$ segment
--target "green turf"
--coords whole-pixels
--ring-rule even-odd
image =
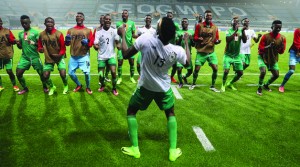
[[[30,92],[21,96],[12,91],[9,79],[4,70],[0,71],[5,89],[0,95],[0,166],[227,166],[299,166],[300,148],[300,121],[299,106],[300,90],[299,85],[300,81],[299,74],[294,75],[286,85],[286,93],[278,93],[278,86],[271,86],[273,92],[263,91],[263,96],[256,95],[256,86],[247,86],[247,84],[258,84],[257,49],[257,43],[252,49],[252,62],[242,79],[235,84],[239,91],[227,90],[223,93],[216,93],[209,90],[211,69],[206,65],[201,69],[197,84],[203,84],[207,86],[196,87],[192,92],[186,86],[179,90],[183,100],[176,100],[175,109],[178,125],[178,146],[183,150],[183,155],[173,163],[168,161],[168,145],[167,122],[163,112],[153,102],[146,111],[140,112],[137,116],[139,127],[139,142],[141,154],[141,159],[136,159],[122,154],[120,147],[125,146],[130,146],[127,131],[126,110],[129,99],[136,86],[129,81],[129,65],[125,61],[123,84],[118,86],[119,96],[114,96],[111,92],[111,83],[108,83],[106,90],[102,93],[96,92],[99,86],[97,77],[93,75],[91,81],[91,88],[94,92],[91,96],[85,92],[62,94],[63,85],[59,75],[52,76],[53,81],[57,88],[57,92],[52,96],[45,95],[42,91],[42,86],[37,76],[25,76]],[[192,129],[193,126],[201,127],[215,148],[215,152],[206,152],[201,145]],[[222,59],[225,43],[224,33],[221,34],[222,44],[216,47],[220,68],[216,85],[220,89],[222,77]],[[281,74],[286,74],[288,68],[288,50],[280,58],[279,63]],[[91,60],[92,74],[96,74],[97,69],[96,54],[93,50]],[[15,68],[21,51],[15,48]],[[287,48],[291,45],[292,33],[287,34]],[[69,86],[72,90],[76,86],[69,78]],[[284,79],[282,75],[274,83],[278,84]],[[36,74],[32,69],[24,74]],[[84,82],[84,76],[79,76],[80,81]],[[271,76],[268,72],[266,79]],[[57,74],[57,69],[52,73]],[[234,77],[230,75],[228,79]]]

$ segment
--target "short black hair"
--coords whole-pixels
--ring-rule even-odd
[[[167,17],[163,17],[159,24],[160,28],[161,34],[165,40],[169,41],[170,40],[175,37],[176,32],[176,28],[174,23],[173,20]]]
[[[274,20],[272,23],[272,25],[277,24],[282,24],[282,21],[278,20]]]
[[[25,15],[22,15],[20,18],[20,20],[27,19],[31,20],[30,19],[29,16]]]
[[[206,10],[204,13],[206,14],[207,13],[212,13],[211,10]]]
[[[84,16],[84,13],[82,12],[77,12],[77,14],[80,14]]]
[[[54,22],[55,22],[53,18],[51,17],[47,17],[47,19],[46,17],[44,22],[45,24],[48,19],[52,19],[53,21]]]
[[[149,14],[148,14],[144,17],[148,17],[148,16],[152,18],[153,17]]]

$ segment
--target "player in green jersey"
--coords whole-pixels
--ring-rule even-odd
[[[29,91],[24,78],[23,75],[25,71],[25,70],[29,70],[31,65],[36,70],[43,84],[43,88],[45,93],[48,93],[48,88],[47,88],[45,80],[43,76],[43,66],[41,61],[40,58],[37,47],[38,47],[39,32],[36,30],[30,27],[31,22],[29,17],[26,15],[21,15],[20,20],[21,24],[24,30],[22,31],[18,34],[19,40],[17,41],[17,45],[19,49],[22,49],[22,54],[16,69],[16,75],[19,81],[23,88],[23,90],[19,91],[18,94],[20,95],[25,93]]]
[[[116,25],[117,28],[121,27],[124,23],[126,26],[126,40],[128,47],[132,46],[133,44],[133,38],[137,38],[139,36],[135,34],[136,29],[135,24],[133,21],[128,19],[129,15],[129,14],[128,10],[123,10],[122,15],[122,21],[117,22]],[[118,77],[117,84],[120,84],[122,81],[122,72],[123,58],[121,50],[119,50],[118,53]],[[132,57],[128,59],[130,67],[130,80],[132,83],[136,83],[135,79],[134,78],[134,57]]]

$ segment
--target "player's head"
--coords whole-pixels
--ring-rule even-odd
[[[241,20],[241,24],[245,27],[249,27],[249,24],[250,22],[248,18],[245,18]]]
[[[272,24],[271,28],[273,33],[279,33],[281,31],[282,25],[282,21],[278,20],[274,20],[272,23]]]
[[[239,21],[238,17],[233,17],[231,21],[231,25],[233,29],[237,29],[239,25]]]
[[[47,17],[44,22],[44,24],[46,27],[46,31],[51,32],[53,30],[55,23],[54,19],[51,17]]]
[[[172,19],[167,17],[164,17],[160,19],[157,26],[157,33],[159,37],[159,38],[162,42],[164,44],[168,44],[170,40],[174,38],[175,37],[176,29],[175,25]]]
[[[30,28],[31,21],[30,20],[29,16],[25,15],[22,15],[20,18],[20,20],[21,24],[24,29],[25,30],[29,30]]]
[[[106,30],[108,30],[110,28],[111,24],[111,18],[110,14],[106,14],[103,19],[104,21],[103,29],[104,28]]]
[[[83,12],[77,12],[76,19],[76,20],[77,25],[83,25],[84,19],[85,21],[85,17]]]
[[[181,23],[182,28],[183,30],[187,30],[188,29],[189,21],[187,18],[182,18]]]
[[[171,19],[172,19],[174,18],[173,14],[174,13],[170,11],[166,13],[166,17],[170,18]]]
[[[123,22],[126,22],[128,20],[129,14],[128,10],[124,9],[126,10],[123,10],[122,15]]]
[[[101,15],[99,19],[99,22],[102,27],[104,24],[104,15]]]
[[[204,14],[204,18],[206,23],[210,23],[212,20],[212,12],[210,10],[206,10]]]
[[[149,14],[148,13],[145,17],[144,21],[145,21],[146,26],[150,26],[152,21],[152,16]]]

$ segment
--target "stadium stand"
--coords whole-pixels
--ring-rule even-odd
[[[19,17],[24,14],[29,15],[32,19],[33,26],[43,26],[44,18],[50,16],[54,18],[57,26],[67,27],[74,25],[76,12],[80,11],[84,13],[86,17],[85,25],[94,27],[99,24],[99,15],[108,13],[112,15],[113,22],[116,22],[121,19],[121,13],[123,9],[128,9],[130,14],[129,18],[137,23],[137,25],[144,25],[144,15],[151,13],[155,22],[168,11],[174,11],[175,21],[180,21],[183,16],[191,20],[195,20],[194,14],[202,13],[207,9],[213,10],[215,22],[220,28],[229,26],[230,20],[233,16],[239,16],[242,18],[246,17],[250,19],[252,27],[254,27],[258,30],[268,30],[271,22],[276,19],[279,19],[283,21],[283,30],[288,30],[292,31],[295,27],[298,27],[299,17],[300,12],[298,9],[300,4],[300,0],[282,0],[278,1],[268,0],[261,1],[257,0],[252,1],[244,0],[238,0],[238,4],[236,0],[226,0],[228,1],[216,0],[205,1],[191,0],[182,1],[176,0],[119,0],[115,1],[107,0],[91,0],[87,1],[77,0],[43,0],[30,0],[26,1],[18,0],[3,0],[3,5],[0,6],[0,15],[3,19],[5,24],[12,27],[16,27],[20,26],[19,21]]]

